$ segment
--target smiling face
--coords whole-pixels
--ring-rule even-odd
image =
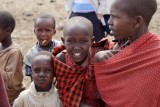
[[[54,23],[52,19],[50,18],[37,18],[35,24],[35,30],[34,31],[40,45],[41,46],[46,46],[51,42],[52,38],[52,37],[55,33],[55,30],[53,24],[54,26],[53,22]]]
[[[36,87],[37,85],[40,89],[41,90],[45,91],[46,90],[51,86],[53,79],[53,67],[52,62],[50,57],[45,55],[38,55],[40,56],[36,56],[33,61],[32,64],[32,76],[34,83],[35,81]]]
[[[72,60],[76,62],[75,63],[79,64],[80,65],[84,62],[87,57],[91,46],[93,42],[93,40],[92,36],[86,31],[87,30],[82,28],[76,27],[72,29],[67,33],[66,34],[62,40],[63,41],[66,48],[67,52]]]
[[[122,5],[117,2],[116,4],[116,2],[112,5],[111,9],[110,14],[111,15],[109,20],[108,23],[111,30],[110,32],[112,36],[113,35],[115,38],[115,39],[119,40],[130,37],[133,35],[134,35],[136,29],[135,28],[135,19],[128,16],[126,11],[125,10],[124,6],[126,6],[122,4]]]

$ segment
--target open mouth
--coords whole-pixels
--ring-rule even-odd
[[[42,42],[42,45],[44,45],[47,41],[45,38]]]
[[[73,53],[74,58],[80,58],[82,54],[80,53]]]

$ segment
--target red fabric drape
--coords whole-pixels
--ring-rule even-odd
[[[123,49],[123,50],[107,60],[95,64],[94,67],[96,80],[98,89],[101,97],[106,104],[110,107],[160,107],[160,37],[148,32],[147,33],[143,35],[127,47]]]

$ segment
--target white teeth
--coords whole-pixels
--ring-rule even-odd
[[[76,56],[80,56],[82,54],[78,53],[73,54]]]

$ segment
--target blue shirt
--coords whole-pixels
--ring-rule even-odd
[[[88,0],[74,0],[72,10],[74,12],[83,13],[94,12],[95,11],[91,4],[90,4]]]

